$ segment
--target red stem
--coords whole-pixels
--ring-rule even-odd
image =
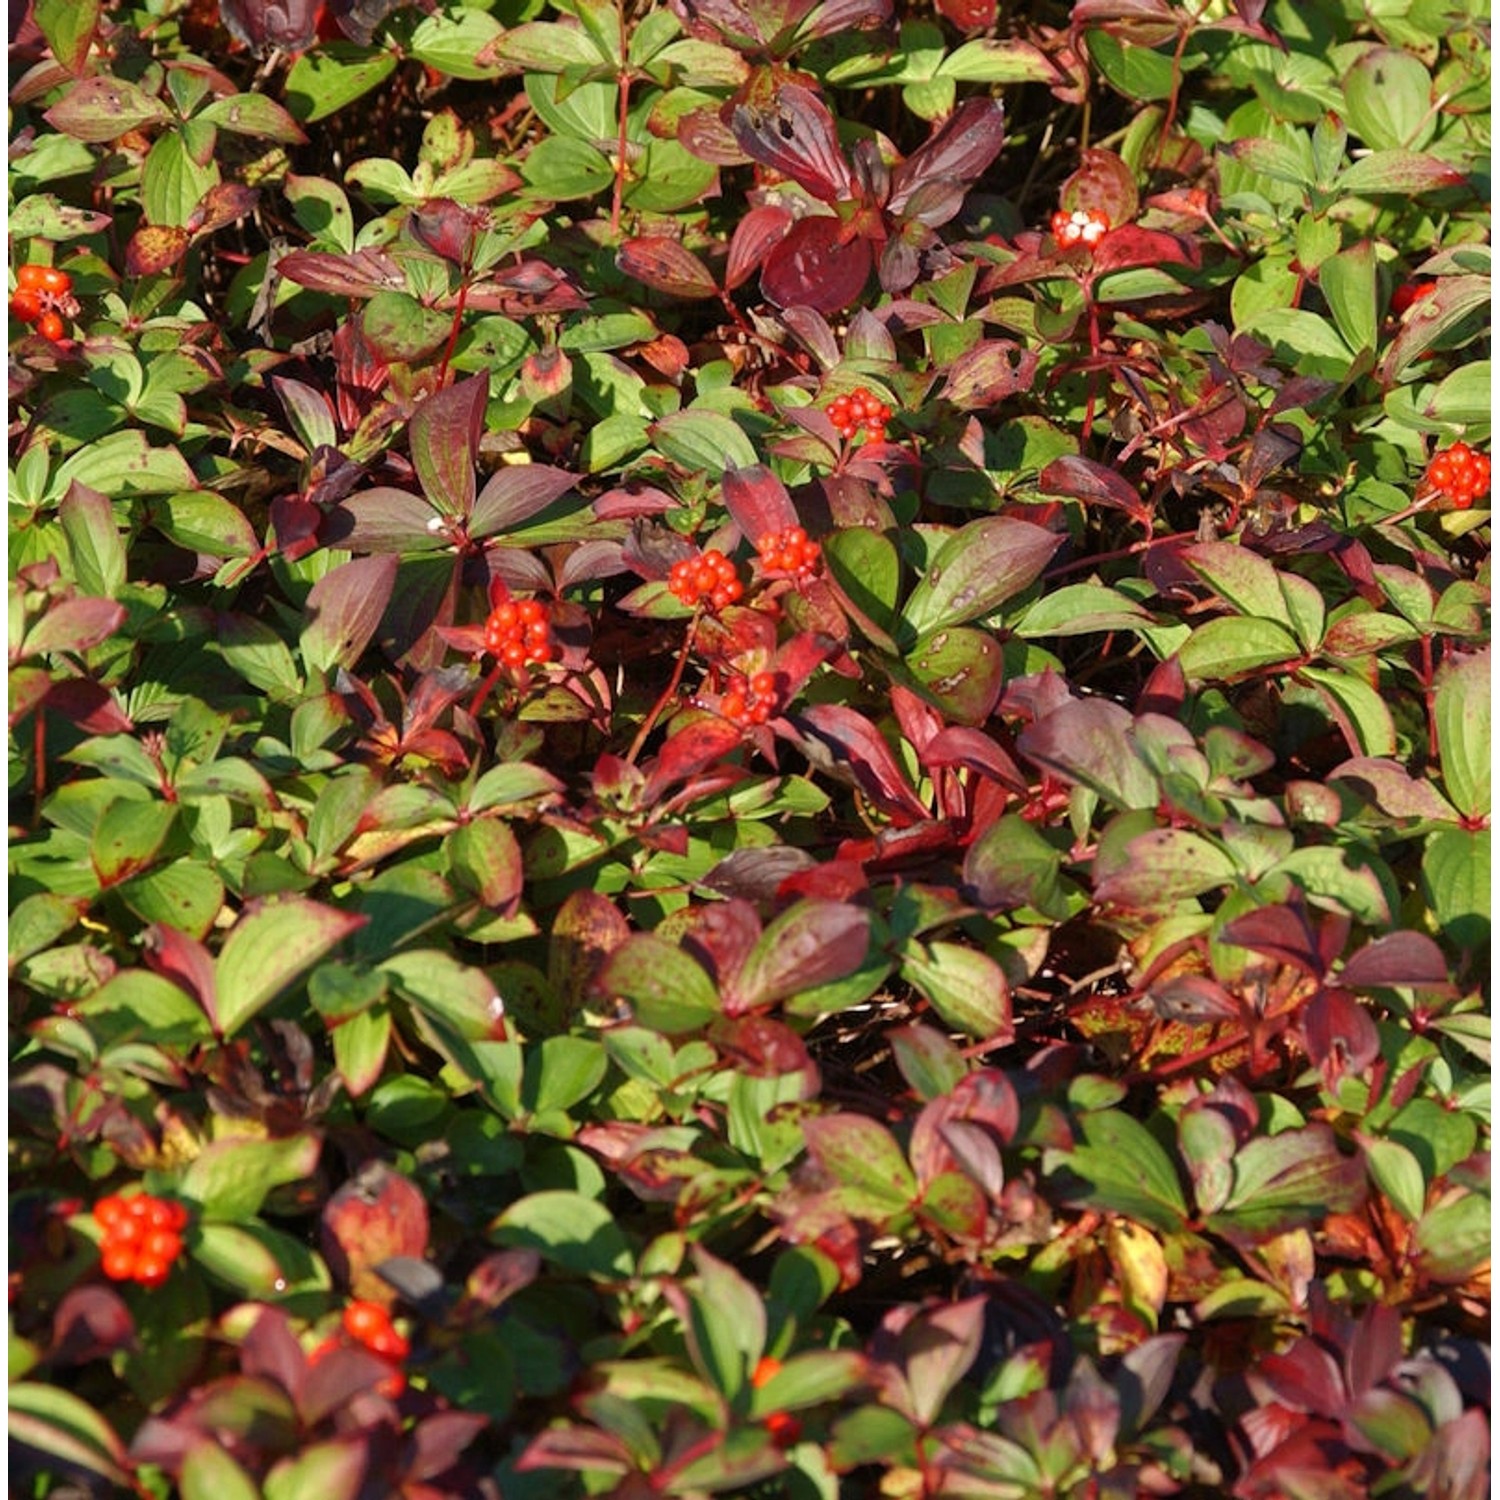
[[[695,642],[698,617],[695,613],[678,655],[672,675],[666,687],[642,723],[633,740],[625,758],[627,764],[634,764],[646,740],[669,703],[675,696],[680,685],[688,657]]]

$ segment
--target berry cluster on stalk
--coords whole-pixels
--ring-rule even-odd
[[[1488,455],[1478,452],[1465,443],[1459,442],[1434,456],[1427,468],[1426,482],[1456,509],[1469,509],[1475,501],[1490,492],[1491,462]]]
[[[1077,209],[1070,211],[1060,209],[1051,216],[1050,226],[1053,236],[1061,248],[1070,249],[1081,245],[1092,249],[1111,228],[1109,217],[1100,211]]]
[[[692,608],[701,600],[706,601],[712,610],[719,611],[743,597],[744,587],[733,564],[723,552],[710,550],[695,558],[683,559],[673,565],[669,574],[669,590],[682,603]]]
[[[730,686],[721,700],[720,711],[724,717],[741,726],[763,725],[770,719],[776,707],[777,687],[775,673],[763,671]]]
[[[885,442],[887,425],[893,414],[893,409],[873,395],[867,388],[859,387],[851,393],[838,395],[828,405],[827,414],[840,436],[847,441],[853,439],[862,431],[870,442]]]
[[[188,1224],[188,1212],[180,1203],[142,1193],[126,1196],[111,1194],[97,1201],[91,1214],[103,1232],[100,1264],[106,1276],[114,1281],[132,1280],[151,1289],[163,1285],[183,1248],[182,1234]]]
[[[487,618],[484,630],[485,649],[506,666],[520,668],[534,662],[543,663],[551,659],[553,654],[550,625],[544,604],[534,598],[516,601],[508,600],[496,606]]]
[[[756,549],[763,570],[768,574],[776,573],[790,575],[801,580],[810,577],[817,567],[821,552],[819,543],[809,538],[801,526],[793,526],[777,532],[764,533],[756,542]]]
[[[20,266],[16,272],[16,290],[10,295],[9,306],[11,314],[23,323],[32,324],[41,336],[53,343],[65,337],[66,327],[61,310],[65,300],[71,298],[72,278],[68,273],[55,267],[32,263]]]

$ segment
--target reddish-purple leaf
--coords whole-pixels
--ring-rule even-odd
[[[616,265],[625,275],[672,296],[690,300],[716,297],[718,289],[712,274],[699,258],[672,236],[657,235],[639,237],[626,241],[617,254]]]
[[[354,559],[331,570],[314,584],[304,605],[310,621],[302,633],[301,642],[305,660],[323,670],[337,665],[351,670],[374,635],[393,590],[397,571],[397,559],[391,555]]]
[[[892,171],[889,208],[898,214],[910,207],[913,194],[921,187],[937,182],[967,185],[977,180],[999,154],[1005,139],[1003,108],[996,99],[975,97],[965,102],[932,138]],[[961,208],[961,197],[952,203],[951,211],[932,210],[916,215],[931,227],[946,222]]]
[[[205,236],[252,213],[259,200],[259,190],[238,183],[220,182],[211,187],[193,211],[187,226],[195,236]]]
[[[931,738],[921,750],[921,758],[924,765],[930,767],[961,765],[982,775],[988,776],[1010,789],[1024,795],[1028,790],[1026,781],[1013,760],[990,736],[975,728],[957,726],[943,729]]]
[[[516,528],[569,492],[577,483],[577,476],[561,469],[542,465],[523,464],[504,466],[490,478],[474,502],[469,524],[470,536],[481,537]]]
[[[723,503],[745,539],[753,546],[767,533],[778,533],[799,523],[799,517],[785,485],[762,464],[742,469],[726,469],[723,480]]]
[[[142,955],[148,968],[177,984],[200,1004],[213,1027],[218,1031],[217,994],[213,960],[205,946],[178,929],[161,924],[151,924],[142,936]]]
[[[1246,948],[1315,976],[1321,976],[1325,966],[1319,950],[1318,939],[1302,910],[1282,904],[1259,908],[1235,918],[1225,925],[1218,936],[1220,942]]]
[[[1092,460],[1076,456],[1064,456],[1049,463],[1038,476],[1038,488],[1047,493],[1067,495],[1090,504],[1098,504],[1121,510],[1140,524],[1150,520],[1150,513],[1133,487],[1114,470]]]
[[[112,599],[76,597],[53,605],[28,632],[21,647],[23,657],[58,651],[84,652],[108,639],[123,622],[126,615],[124,607]]]
[[[74,1287],[63,1296],[54,1313],[48,1360],[62,1365],[83,1363],[91,1359],[106,1358],[118,1350],[129,1348],[135,1343],[135,1326],[129,1310],[117,1292],[108,1287],[83,1285]]]
[[[399,266],[380,248],[369,248],[347,254],[306,251],[294,251],[280,257],[275,264],[276,273],[312,290],[343,296],[367,298],[382,290],[406,290],[406,279]]]
[[[1010,396],[1031,388],[1039,362],[1039,354],[1010,340],[982,340],[961,354],[949,364],[945,383],[938,394],[964,412],[990,407]]]
[[[1413,931],[1398,931],[1372,941],[1359,950],[1344,966],[1337,977],[1337,984],[1352,991],[1378,987],[1409,987],[1427,990],[1448,990],[1450,986],[1446,960],[1437,943],[1427,935]]]
[[[844,977],[863,964],[869,945],[869,912],[840,902],[804,899],[791,907],[769,925],[749,953],[726,996],[726,1009],[731,1011],[757,1008]]]
[[[422,1191],[407,1178],[378,1161],[371,1161],[333,1193],[322,1210],[320,1238],[322,1249],[332,1271],[354,1296],[390,1305],[391,1290],[375,1271],[384,1260],[397,1256],[423,1257],[427,1250],[429,1230],[427,1203]]]
[[[1064,182],[1059,192],[1059,207],[1070,212],[1077,210],[1102,212],[1116,229],[1136,217],[1139,201],[1134,173],[1117,153],[1101,148],[1092,148],[1081,152],[1079,168]]]
[[[220,0],[220,13],[226,27],[237,40],[259,55],[273,48],[292,53],[304,52],[315,40],[319,7],[317,0]]]
[[[1346,989],[1326,988],[1319,991],[1308,1005],[1303,1017],[1302,1028],[1310,1059],[1322,1072],[1331,1091],[1342,1076],[1363,1077],[1379,1054],[1379,1035],[1369,1013]]]
[[[475,496],[475,467],[483,427],[489,376],[479,374],[428,397],[413,414],[409,427],[410,454],[424,494],[435,508],[446,515],[467,517],[473,508]]]
[[[846,242],[843,223],[835,217],[816,215],[800,220],[768,254],[760,277],[763,294],[777,307],[807,306],[824,313],[838,312],[854,301],[864,288],[871,268],[870,243],[861,237]]]
[[[442,518],[425,499],[409,492],[387,487],[377,487],[351,496],[328,514],[325,540],[330,544],[358,552],[397,553],[440,550],[449,544]]]
[[[1277,1400],[1293,1409],[1328,1417],[1337,1417],[1344,1407],[1347,1397],[1337,1363],[1329,1353],[1311,1339],[1299,1338],[1285,1354],[1263,1355],[1255,1364],[1255,1373],[1269,1385]]]
[[[625,1474],[635,1467],[633,1454],[623,1439],[597,1428],[577,1426],[561,1426],[545,1430],[531,1439],[515,1463],[516,1472],[550,1469]]]
[[[1016,743],[1021,755],[1066,780],[1087,785],[1121,808],[1155,808],[1160,797],[1157,781],[1136,753],[1131,742],[1132,716],[1123,706],[1097,697],[1069,700],[1023,730]]]
[[[841,704],[813,704],[795,716],[794,722],[809,758],[835,772],[844,771],[884,810],[905,823],[927,818],[928,811],[911,787],[884,738],[868,719]]]
[[[853,185],[848,164],[839,146],[833,116],[820,98],[807,88],[793,84],[779,89],[774,104],[767,108],[744,103],[735,107],[731,127],[742,150],[753,160],[792,179],[818,199],[831,204],[853,197]]]
[[[812,1097],[817,1091],[817,1071],[801,1038],[785,1023],[760,1015],[740,1015],[714,1024],[710,1032],[710,1040],[732,1063],[736,1070],[753,1077],[781,1077],[795,1073],[804,1074],[806,1097]]]

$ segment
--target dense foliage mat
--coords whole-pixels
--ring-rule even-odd
[[[1480,1498],[1489,1482],[1489,24],[1484,0],[1057,0],[998,16],[995,0],[344,0],[36,0],[13,20],[10,179],[10,1422],[14,1494],[302,1500],[700,1496]]]

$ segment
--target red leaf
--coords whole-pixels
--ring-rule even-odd
[[[839,902],[806,899],[797,903],[770,924],[746,957],[743,968],[726,995],[726,1009],[744,1010],[763,1006],[844,977],[859,967],[868,952],[870,919],[867,911]]]
[[[1451,990],[1446,963],[1442,951],[1430,937],[1414,931],[1398,931],[1372,941],[1357,952],[1338,974],[1338,985],[1351,990],[1400,986],[1430,990]]]
[[[343,296],[370,297],[382,290],[405,290],[406,279],[399,266],[381,249],[370,248],[348,254],[305,251],[294,251],[280,257],[275,264],[276,273],[309,289]]]
[[[725,507],[739,528],[742,535],[753,547],[765,533],[778,533],[799,523],[799,518],[785,485],[764,466],[758,464],[744,469],[726,469],[723,479],[723,499]]]
[[[844,226],[838,218],[820,215],[801,219],[767,257],[761,276],[761,290],[776,307],[803,305],[825,313],[839,312],[857,298],[867,282],[872,262],[869,243],[861,238],[842,244]]]
[[[444,514],[467,517],[473,508],[475,493],[475,465],[484,424],[484,413],[488,390],[488,375],[480,374],[430,396],[416,409],[409,424],[409,441],[412,461],[427,499]]]
[[[332,1270],[349,1288],[354,1296],[390,1305],[392,1290],[375,1272],[385,1259],[397,1256],[424,1257],[428,1241],[428,1215],[425,1197],[411,1181],[378,1161],[370,1163],[332,1195],[323,1209],[321,1225],[322,1248]]]
[[[469,521],[469,532],[472,537],[481,537],[516,528],[569,492],[577,483],[577,476],[564,470],[543,465],[523,464],[504,466],[489,479],[475,501]]]
[[[133,721],[120,706],[110,690],[87,678],[70,678],[52,682],[45,690],[45,704],[48,709],[60,714],[88,734],[103,735],[130,732],[134,727]],[[12,674],[13,683],[18,674]]]
[[[739,728],[720,718],[705,716],[696,719],[675,733],[666,741],[651,768],[643,795],[646,805],[654,803],[668,786],[688,778],[733,752],[742,743]]]
[[[1133,224],[1125,224],[1106,233],[1093,249],[1093,264],[1096,274],[1137,266],[1159,266],[1175,264],[1197,267],[1201,259],[1196,243],[1165,231],[1145,229]]]
[[[1303,1030],[1310,1060],[1319,1067],[1330,1091],[1345,1074],[1361,1078],[1379,1055],[1379,1035],[1366,1009],[1346,990],[1330,988],[1321,990],[1309,1004],[1303,1018]]]
[[[817,763],[846,769],[877,805],[905,824],[926,818],[929,812],[917,797],[884,739],[871,721],[841,704],[812,704],[794,718],[806,753]]]
[[[717,285],[712,274],[698,257],[671,236],[642,236],[626,242],[617,254],[617,266],[624,274],[670,295],[686,299],[712,298],[717,295]]]

